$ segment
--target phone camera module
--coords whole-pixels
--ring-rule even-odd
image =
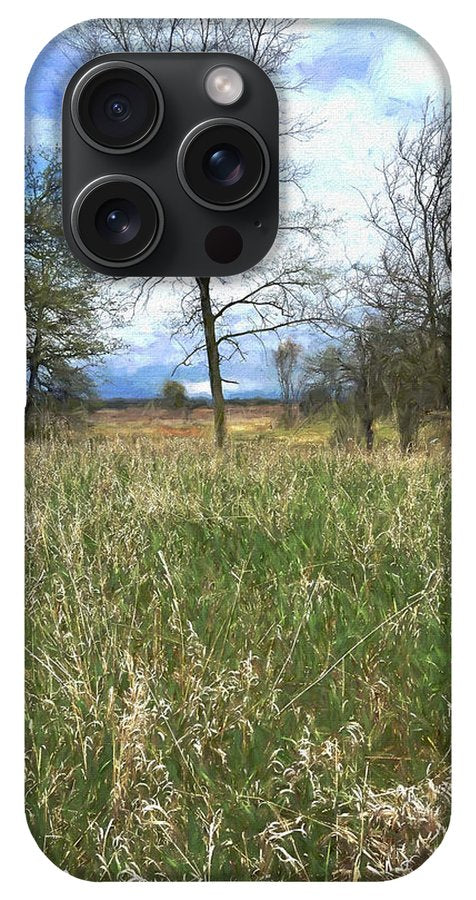
[[[113,276],[183,276],[230,275],[252,268],[269,250],[277,233],[279,190],[279,113],[276,93],[271,81],[255,62],[226,51],[213,53],[136,51],[126,50],[92,59],[80,67],[66,87],[62,109],[62,139],[63,221],[65,237],[75,256],[89,268]],[[266,223],[259,230],[254,223]]]

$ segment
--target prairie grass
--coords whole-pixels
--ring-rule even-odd
[[[256,440],[235,443],[220,457],[207,440],[184,438],[126,440],[97,437],[30,444],[27,451],[27,756],[26,799],[28,822],[38,844],[57,865],[82,878],[94,880],[376,880],[398,877],[422,863],[442,839],[449,815],[449,711],[448,466],[444,455],[403,457],[385,446],[372,458],[309,446]]]

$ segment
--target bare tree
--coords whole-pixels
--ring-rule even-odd
[[[252,60],[271,76],[282,78],[283,65],[288,61],[302,37],[296,29],[297,19],[237,18],[219,18],[197,19],[163,18],[159,19],[143,18],[99,18],[80,23],[71,27],[62,36],[63,52],[68,56],[73,51],[85,61],[103,54],[113,52],[226,52],[239,54]],[[284,80],[277,85],[284,84]]]
[[[245,358],[244,342],[250,334],[260,339],[265,332],[276,332],[290,325],[321,323],[328,278],[316,258],[317,246],[322,237],[322,230],[329,226],[320,212],[302,201],[300,213],[286,217],[281,226],[281,235],[286,235],[286,244],[279,262],[258,266],[252,271],[225,284],[218,280],[215,288],[209,278],[198,277],[192,282],[179,282],[181,293],[181,316],[174,324],[174,332],[187,345],[180,365],[189,365],[198,353],[206,353],[214,409],[215,435],[218,448],[223,446],[226,433],[222,367],[236,354]],[[217,51],[237,53],[257,63],[272,79],[278,91],[300,88],[299,84],[291,84],[285,76],[286,65],[298,44],[303,40],[293,19],[159,19],[100,19],[74,26],[64,37],[64,53],[81,53],[85,60],[105,52],[122,51],[194,52]],[[280,178],[283,183],[301,188],[309,169],[294,162],[288,151],[290,139],[306,140],[320,123],[286,119],[282,122]],[[132,285],[132,292],[146,298],[156,289],[159,279],[146,279]],[[289,251],[292,235],[309,241],[315,245],[292,255]]]
[[[197,278],[182,295],[181,311],[174,324],[174,336],[184,342],[184,355],[174,372],[182,365],[188,366],[201,354],[206,353],[213,401],[216,442],[219,447],[223,446],[225,435],[225,407],[223,384],[230,380],[223,375],[222,368],[235,357],[245,360],[248,352],[250,338],[262,342],[263,335],[273,333],[278,335],[289,326],[305,325],[325,329],[329,316],[331,277],[322,267],[319,254],[321,250],[320,235],[311,234],[306,245],[300,232],[292,231],[285,235],[281,232],[278,237],[272,262],[267,261],[238,277],[225,281],[216,280],[214,290],[210,278]],[[293,229],[298,229],[297,219],[293,216]]]
[[[274,351],[274,360],[281,392],[281,397],[284,407],[284,419],[288,428],[293,422],[295,405],[298,401],[301,384],[300,381],[300,360],[302,353],[302,346],[291,338],[286,338],[280,342],[278,346]]]

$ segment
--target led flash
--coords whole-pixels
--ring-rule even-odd
[[[227,106],[236,103],[242,95],[244,88],[243,78],[237,70],[231,67],[225,66],[217,66],[210,70],[207,75],[205,81],[205,89],[210,99],[217,104]]]

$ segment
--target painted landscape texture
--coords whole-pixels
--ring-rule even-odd
[[[422,865],[444,837],[450,811],[449,514],[451,367],[451,129],[448,80],[440,59],[416,34],[391,22],[272,19],[97,19],[74,26],[48,44],[33,66],[27,88],[26,218],[27,393],[26,404],[26,815],[33,837],[51,861],[74,876],[95,881],[307,880],[378,881],[396,878]],[[91,273],[73,257],[63,238],[61,220],[61,100],[68,81],[81,65],[107,52],[213,52],[226,49],[255,61],[273,80],[281,105],[280,228],[271,254],[252,271],[232,278],[111,279]],[[160,160],[161,130],[151,139]]]
[[[448,818],[449,721],[448,716],[448,470],[440,453],[403,458],[391,442],[371,459],[363,453],[336,453],[320,443],[274,440],[253,436],[230,447],[224,459],[217,458],[207,437],[92,437],[48,442],[28,447],[28,646],[30,650],[27,799],[31,828],[52,861],[86,879],[377,879],[399,875],[423,862],[442,837]]]

